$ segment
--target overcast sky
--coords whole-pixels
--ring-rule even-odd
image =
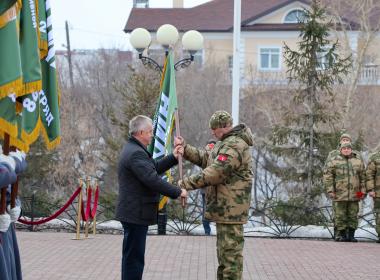
[[[63,45],[66,45],[65,21],[69,21],[70,33],[70,41],[72,49],[87,49],[108,48],[131,49],[129,42],[128,36],[122,31],[126,23],[134,0],[50,0],[52,8],[53,30],[56,49],[64,49]],[[172,6],[172,0],[150,0],[150,7],[155,8],[168,8]],[[185,7],[191,7],[208,1],[210,0],[184,0]]]

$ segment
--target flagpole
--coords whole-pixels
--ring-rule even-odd
[[[182,155],[178,154],[178,159],[177,157],[178,163],[178,167],[180,180],[184,179],[183,178],[183,160]],[[180,132],[179,119],[178,109],[176,109],[175,112],[175,118],[176,136],[178,137],[180,136]],[[186,199],[187,198],[181,197],[181,203],[183,208],[185,208],[186,204]]]
[[[7,189],[8,188],[4,187],[1,189],[0,208],[0,215],[5,214],[6,208],[6,195]],[[8,155],[9,154],[10,142],[10,136],[8,133],[4,133],[4,144],[3,151],[4,155]]]

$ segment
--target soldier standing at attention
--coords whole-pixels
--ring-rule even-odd
[[[217,253],[218,261],[217,280],[229,279],[237,280],[242,279],[243,265],[243,250],[244,244],[243,225],[248,221],[248,212],[251,199],[252,177],[252,153],[250,148],[253,144],[253,137],[251,131],[244,123],[233,127],[231,115],[225,111],[216,111],[208,123],[214,137],[219,140],[211,151],[201,150],[184,143],[183,138],[179,138],[175,145],[182,144],[185,148],[184,155],[185,159],[203,168],[201,172],[183,179],[177,185],[188,190],[192,190],[207,187],[206,196],[206,209],[205,218],[216,223],[217,237]]]
[[[366,176],[367,184],[366,186],[369,194],[374,200],[374,210],[376,218],[376,229],[378,236],[377,243],[380,243],[380,149],[378,151],[370,155],[368,164],[366,172]]]
[[[347,133],[343,133],[340,137],[339,143],[337,149],[330,151],[326,160],[325,166],[326,164],[337,156],[340,156],[340,146],[343,144],[350,143],[353,141],[352,140],[351,136]],[[353,149],[352,153],[362,160],[362,158],[359,152],[354,150]],[[335,217],[333,217],[334,221],[334,239],[336,236],[337,230],[335,221]],[[333,216],[336,212],[335,205],[335,203],[333,200],[332,202]],[[362,207],[359,202],[359,209]]]
[[[335,240],[338,241],[344,241],[357,242],[354,236],[358,223],[358,217],[357,217],[359,209],[358,201],[364,197],[365,189],[365,171],[363,162],[357,154],[352,152],[352,147],[350,143],[340,144],[340,154],[331,159],[326,163],[324,173],[323,179],[326,190],[330,198],[334,200],[334,205],[337,232]]]

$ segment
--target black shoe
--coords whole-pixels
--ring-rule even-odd
[[[344,230],[340,230],[342,231],[338,231],[336,236],[335,241],[340,242],[347,242],[348,240],[346,236],[346,231]]]
[[[351,228],[349,228],[348,231],[348,238],[349,240],[347,241],[352,242],[358,242],[358,240],[354,237],[355,233],[355,229]]]
[[[380,237],[376,242],[376,243],[380,243]]]

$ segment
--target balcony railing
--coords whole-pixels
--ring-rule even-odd
[[[364,66],[363,67],[360,74],[359,80],[359,84],[364,85],[380,85],[380,66],[378,65],[372,64],[368,64]]]

